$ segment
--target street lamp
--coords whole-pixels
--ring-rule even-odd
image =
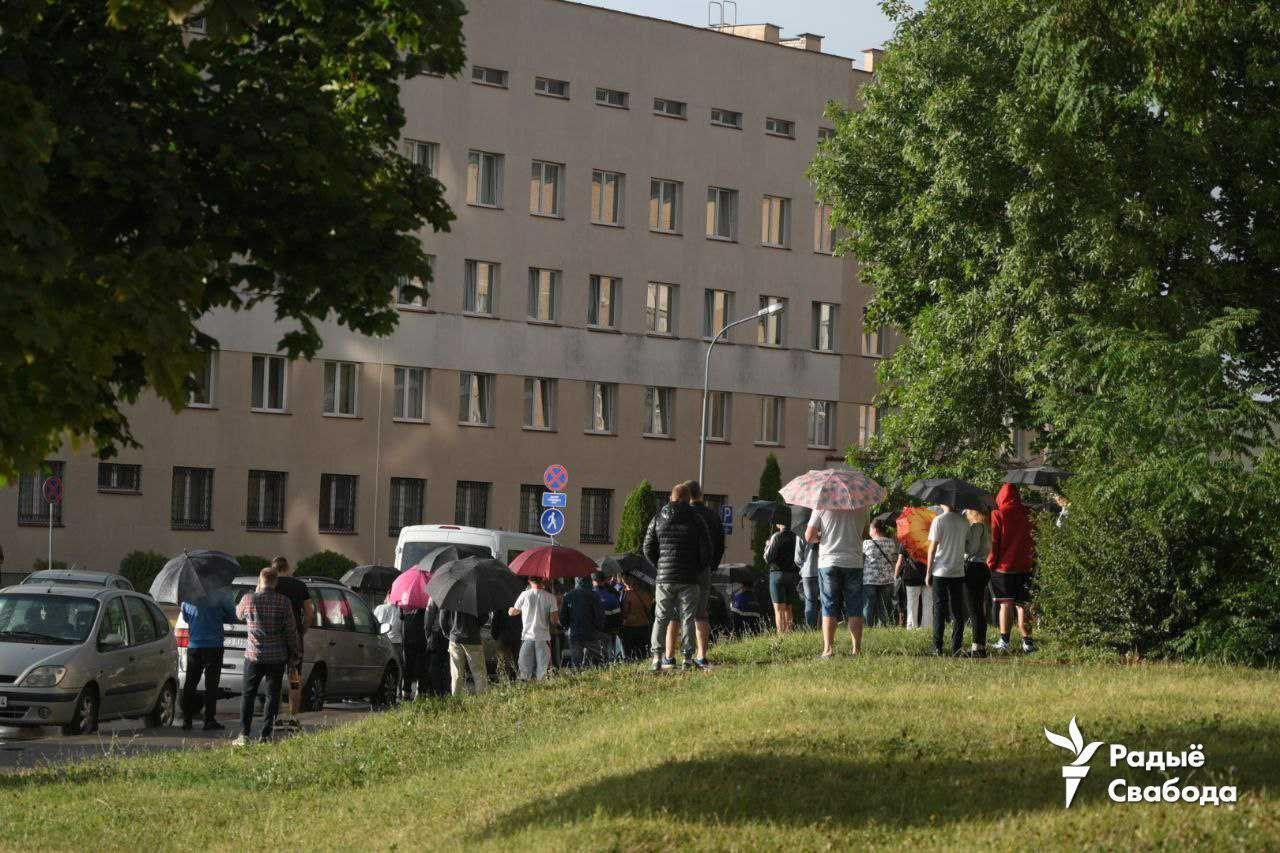
[[[708,345],[705,358],[704,371],[704,381],[702,399],[702,415],[701,422],[698,483],[705,489],[705,451],[706,447],[709,387],[709,372],[711,355],[714,347],[728,330],[734,327],[754,320],[761,319],[783,312],[787,303],[779,301],[770,304],[756,312],[729,323],[719,330]]]

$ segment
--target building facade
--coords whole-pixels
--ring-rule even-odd
[[[768,453],[777,455],[785,478],[827,464],[876,429],[874,368],[893,342],[861,328],[866,298],[855,259],[833,255],[828,209],[819,204],[805,171],[830,124],[823,111],[829,101],[852,105],[871,74],[850,59],[821,53],[819,36],[785,39],[772,25],[704,29],[556,0],[474,0],[465,21],[469,65],[459,79],[423,75],[403,83],[404,154],[442,180],[457,219],[450,233],[421,233],[435,271],[425,303],[401,305],[399,329],[387,339],[369,339],[332,324],[324,327],[325,346],[314,361],[289,363],[274,350],[282,333],[269,308],[212,314],[202,325],[221,345],[191,406],[176,414],[155,400],[141,402],[130,417],[142,446],[107,464],[68,447],[53,461],[64,476],[64,503],[55,509],[54,559],[111,570],[128,551],[212,547],[238,554],[302,556],[330,548],[363,563],[390,562],[400,525],[447,522],[537,532],[542,471],[553,462],[569,467],[567,526],[561,541],[597,557],[612,552],[624,499],[643,478],[660,490],[697,474],[703,359],[709,339],[726,323],[780,301],[782,312],[734,328],[713,356],[705,491],[737,508],[753,497]],[[0,537],[12,572],[45,555],[49,510],[35,474],[0,495]],[[748,560],[751,533],[738,524],[729,538],[728,559]]]

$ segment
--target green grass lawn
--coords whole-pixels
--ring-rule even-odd
[[[924,658],[925,637],[898,630],[869,631],[866,657],[818,661],[814,634],[758,639],[717,648],[714,672],[655,676],[635,667],[523,686],[504,687],[476,700],[417,703],[345,728],[266,747],[212,750],[102,762],[0,778],[0,847],[6,849],[301,848],[674,849],[846,849],[856,845],[1003,849],[1280,848],[1280,676],[1274,671],[1060,659],[1050,643],[1037,656],[979,661]],[[1071,810],[1064,809],[1060,767],[1069,755],[1045,741],[1042,726],[1064,733],[1075,715],[1087,738],[1175,752],[1203,743],[1207,764],[1183,784],[1236,784],[1241,798],[1234,806],[1111,803],[1105,785],[1116,774],[1143,785],[1164,782],[1160,773],[1109,767],[1106,747],[1099,751]]]

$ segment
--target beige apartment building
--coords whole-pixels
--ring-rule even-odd
[[[554,0],[473,0],[464,22],[470,62],[460,79],[424,75],[403,83],[405,154],[443,180],[457,220],[450,234],[422,233],[436,275],[425,304],[403,304],[398,331],[379,341],[330,325],[315,361],[287,363],[274,349],[282,333],[269,308],[212,314],[202,325],[221,344],[190,407],[176,414],[154,400],[140,404],[130,417],[142,446],[106,464],[69,447],[52,461],[65,478],[65,502],[55,509],[54,558],[111,570],[128,551],[212,547],[238,554],[303,556],[330,548],[363,563],[389,563],[402,524],[447,522],[537,532],[542,471],[553,462],[570,470],[565,542],[597,557],[613,552],[624,497],[643,478],[661,490],[697,474],[703,360],[708,341],[723,324],[782,300],[783,312],[735,328],[712,361],[706,492],[738,508],[753,497],[767,454],[777,454],[785,478],[828,463],[877,428],[874,370],[890,342],[861,328],[865,291],[854,259],[834,256],[827,209],[818,203],[805,171],[830,124],[823,114],[828,101],[853,104],[875,54],[854,60],[821,52],[819,36],[785,37],[772,25],[701,28]],[[0,537],[10,573],[45,555],[48,517],[39,474],[0,494]],[[747,560],[751,533],[738,522],[729,539],[728,559]]]

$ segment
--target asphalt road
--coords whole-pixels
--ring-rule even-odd
[[[178,724],[165,729],[144,729],[141,720],[120,720],[102,724],[96,734],[62,737],[56,728],[34,729],[0,728],[0,773],[104,757],[118,757],[156,752],[222,747],[229,746],[239,731],[239,698],[218,702],[218,721],[227,727],[223,731],[203,732],[198,721],[191,731],[183,731]],[[321,711],[299,714],[304,734],[359,720],[371,713],[368,703],[343,703],[330,703]],[[261,724],[261,717],[255,717],[254,728],[255,737]]]

